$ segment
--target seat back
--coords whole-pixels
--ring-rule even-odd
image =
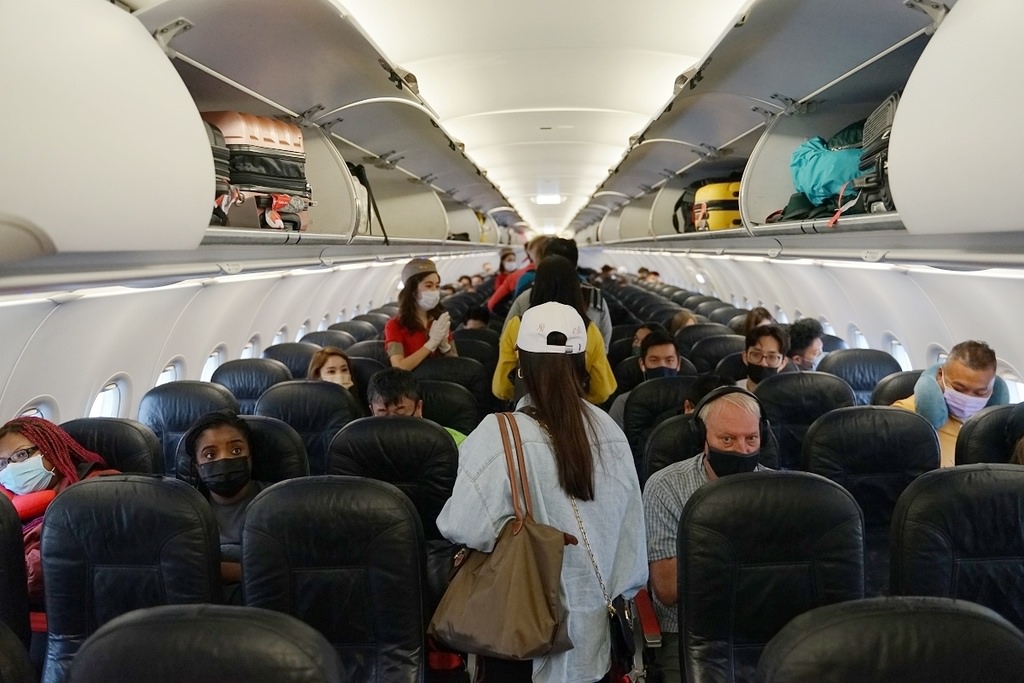
[[[694,365],[699,373],[710,372],[715,369],[720,361],[727,356],[737,353],[742,354],[745,348],[745,339],[742,335],[726,334],[724,335],[715,335],[702,338],[696,341],[690,350],[689,359]]]
[[[452,331],[452,335],[455,340],[457,348],[461,349],[460,343],[465,340],[470,340],[486,342],[496,348],[500,345],[500,334],[491,328],[475,329],[458,328]]]
[[[291,614],[320,631],[339,653],[345,680],[415,682],[423,680],[425,665],[424,625],[428,617],[423,606],[425,541],[417,512],[408,498],[392,485],[366,478],[325,476],[302,478],[280,483],[261,492],[248,506],[243,530],[242,561],[246,604]]]
[[[775,374],[756,384],[753,392],[761,403],[778,443],[779,449],[779,466],[785,469],[798,469],[801,465],[801,450],[804,437],[811,424],[822,415],[833,409],[853,406],[856,402],[853,390],[845,381],[833,375],[817,372],[793,372]]]
[[[332,347],[344,350],[358,341],[352,334],[339,330],[328,329],[308,333],[301,338],[299,342],[316,344],[321,347]]]
[[[287,479],[309,475],[309,466],[304,444],[298,432],[286,423],[278,419],[260,415],[241,415],[241,419],[248,425],[251,437],[250,445],[251,477],[256,481],[273,483]],[[177,478],[197,487],[201,486],[194,462],[189,457],[185,449],[184,438],[179,443],[176,455],[176,474]]]
[[[157,474],[163,472],[163,455],[160,442],[153,431],[140,422],[126,418],[106,417],[90,417],[71,420],[60,425],[73,439],[85,448],[102,456],[108,466],[123,473]]]
[[[830,334],[825,334],[822,336],[823,348],[822,346],[824,352],[829,353],[839,350],[849,348],[847,342],[843,338]]]
[[[69,664],[84,641],[99,627],[114,618],[135,609],[165,604],[215,602],[220,600],[219,539],[217,525],[207,501],[192,487],[176,480],[144,475],[111,475],[88,479],[66,489],[49,505],[42,535],[42,564],[46,582],[45,599],[48,635],[43,674],[44,683],[56,683],[65,679]]]
[[[818,683],[822,681],[899,681],[903,683],[958,683],[962,681],[1008,681],[1018,679],[1024,668],[1024,634],[991,610],[969,602],[930,597],[884,597],[858,600],[816,608],[793,619],[767,645],[758,664],[756,680],[762,683]]]
[[[468,389],[455,383],[441,380],[418,380],[420,396],[423,402],[423,417],[439,424],[467,435],[478,425],[481,419],[476,399]]]
[[[631,390],[625,404],[623,416],[623,429],[634,455],[639,471],[644,445],[650,433],[659,421],[679,412],[690,392],[696,377],[688,375],[678,375],[670,377],[657,378],[641,382]]]
[[[971,601],[993,609],[1019,628],[1024,628],[1024,562],[1024,467],[1007,464],[981,463],[939,470],[925,474],[909,485],[897,503],[893,516],[891,578],[893,593],[906,595],[930,595]]]
[[[381,364],[380,362],[371,358],[355,357],[349,357],[349,365],[355,385],[357,400],[363,415],[368,413],[368,401],[367,390],[371,379],[373,375],[380,371],[391,367],[390,362],[386,365]]]
[[[714,369],[714,373],[720,376],[728,382],[734,383],[747,377],[747,370],[742,351],[741,352],[729,354],[720,359]]]
[[[428,358],[413,370],[414,376],[419,380],[436,380],[451,381],[468,389],[476,398],[478,407],[481,412],[490,412],[490,408],[497,406],[497,400],[491,393],[491,375],[487,374],[483,365],[475,359],[459,357]]]
[[[833,374],[845,380],[854,391],[858,405],[870,405],[873,388],[881,379],[893,373],[903,371],[899,362],[887,352],[876,349],[853,348],[855,349],[839,349],[828,353],[817,367],[817,371]]]
[[[833,410],[819,417],[809,428],[803,442],[803,465],[806,470],[826,477],[838,483],[851,493],[862,509],[865,519],[867,595],[874,596],[888,593],[890,529],[893,510],[901,493],[917,477],[940,466],[939,444],[935,431],[926,419],[913,412],[893,407],[871,406],[857,406]]]
[[[385,348],[385,342],[381,339],[371,339],[357,342],[353,344],[346,350],[346,354],[351,358],[355,357],[370,358],[380,363],[385,367],[390,367],[391,363]]]
[[[901,371],[882,377],[876,384],[871,394],[870,405],[890,405],[899,400],[913,395],[915,385],[923,371],[919,370]]]
[[[310,362],[313,356],[321,347],[315,344],[304,342],[284,342],[269,346],[262,352],[262,357],[280,361],[286,365],[294,379],[306,378]]]
[[[108,683],[112,681],[145,681],[149,683],[177,683],[181,681],[245,681],[255,683],[331,683],[344,679],[337,653],[328,641],[312,627],[287,614],[251,607],[206,604],[202,605],[167,605],[136,610],[108,622],[85,641],[71,665],[69,683]]]
[[[382,336],[385,326],[388,321],[392,317],[384,313],[378,313],[368,312],[368,313],[357,315],[353,317],[353,320],[367,322],[374,326],[378,336]]]
[[[702,486],[687,500],[680,522],[678,544],[678,585],[681,658],[689,681],[750,681],[763,647],[792,617],[818,606],[864,597],[863,526],[861,511],[851,495],[832,481],[806,472],[754,472],[723,477]]]
[[[6,683],[37,683],[39,678],[29,656],[26,646],[5,622],[0,621],[0,679]]]
[[[692,348],[698,341],[706,337],[725,335],[734,335],[733,330],[725,325],[714,323],[699,323],[681,328],[674,335],[675,344],[680,355],[689,359]]]
[[[327,329],[345,332],[351,335],[356,341],[360,341],[377,338],[378,333],[377,328],[369,322],[362,320],[350,320],[332,324]]]
[[[294,380],[274,385],[261,396],[256,407],[256,414],[281,420],[293,428],[300,436],[305,447],[311,474],[326,474],[328,469],[328,447],[335,434],[346,424],[362,416],[363,412],[352,394],[338,384],[316,380]]]
[[[744,316],[749,312],[748,309],[739,308],[732,306],[725,306],[727,307],[717,308],[708,315],[709,321],[725,325],[729,325],[731,320],[738,316]]]
[[[139,405],[138,420],[152,431],[159,439],[163,456],[162,463],[163,473],[172,476],[175,470],[175,455],[178,442],[194,421],[206,413],[222,410],[240,411],[238,402],[228,389],[216,383],[190,380],[179,380],[165,383],[152,388],[143,395]]]
[[[709,300],[698,304],[693,310],[694,313],[710,318],[711,314],[716,311],[722,309],[732,309],[733,307],[728,303],[718,300]]]
[[[253,414],[258,397],[268,388],[274,384],[293,379],[292,373],[283,362],[269,358],[248,358],[227,361],[219,366],[212,374],[211,381],[226,387],[238,401],[241,414]],[[298,377],[305,378],[305,372]]]
[[[955,448],[955,465],[982,463],[1007,463],[1015,445],[1008,439],[1007,424],[1014,406],[1010,404],[984,408],[966,421],[957,436]]]
[[[463,339],[456,342],[456,348],[459,356],[476,360],[481,363],[488,377],[493,376],[499,358],[498,346],[480,340],[470,339]]]
[[[21,522],[14,506],[6,496],[0,495],[0,623],[8,629],[20,642],[20,647],[28,649],[30,642],[29,611],[28,601],[25,556]]]

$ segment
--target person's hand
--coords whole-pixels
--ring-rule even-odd
[[[428,333],[428,340],[426,345],[432,352],[436,350],[443,344],[447,344],[447,339],[450,328],[450,316],[448,312],[445,312],[436,320],[432,324]]]

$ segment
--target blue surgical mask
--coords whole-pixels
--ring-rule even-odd
[[[54,472],[46,470],[41,456],[36,456],[19,463],[9,463],[0,473],[0,484],[15,494],[20,495],[41,491],[47,489],[55,476]]]
[[[645,379],[648,380],[664,377],[669,377],[676,376],[678,373],[676,369],[668,367],[657,367],[653,368],[649,368],[645,369],[644,374]]]

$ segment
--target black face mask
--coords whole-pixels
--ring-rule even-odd
[[[734,474],[754,471],[759,463],[759,450],[749,454],[743,454],[715,449],[707,445],[707,452],[708,461],[712,469],[718,477]]]
[[[646,380],[665,377],[672,377],[678,374],[678,370],[668,367],[658,367],[654,368],[649,368],[644,371],[644,376]]]
[[[197,466],[199,478],[209,491],[220,496],[228,498],[235,496],[251,481],[249,457],[225,458]]]
[[[778,368],[773,368],[762,366],[758,364],[753,364],[747,363],[746,366],[748,378],[756,384],[768,377],[772,376],[778,373]]]

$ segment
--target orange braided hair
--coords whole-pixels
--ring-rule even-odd
[[[105,460],[99,455],[83,447],[66,432],[53,422],[37,417],[23,416],[9,421],[0,428],[0,437],[12,432],[20,434],[33,443],[63,476],[68,483],[76,483],[79,479],[75,465],[81,462],[94,462],[106,466]]]

